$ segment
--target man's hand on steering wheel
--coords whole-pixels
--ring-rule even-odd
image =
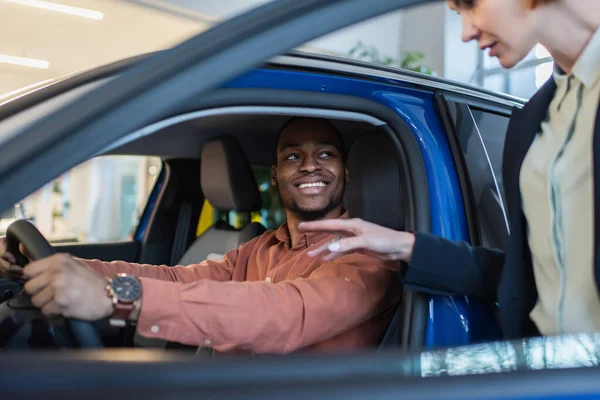
[[[15,256],[7,250],[6,239],[5,237],[0,237],[0,279],[6,279],[15,282],[24,282],[23,271],[23,267],[17,264],[17,260]],[[25,250],[21,244],[20,249],[23,254],[26,254]]]
[[[8,251],[5,237],[0,237],[0,277],[11,281],[24,283],[25,292],[32,296],[32,303],[46,315],[59,315],[69,318],[74,318],[93,321],[107,317],[112,314],[112,303],[106,293],[106,280],[99,274],[86,265],[65,254],[56,254],[40,260],[32,261],[24,268],[17,264],[15,255]],[[26,250],[21,243],[19,247],[22,254],[27,255]]]
[[[23,270],[24,276],[27,281],[24,286],[24,290],[32,296],[32,303],[46,315],[59,315],[69,318],[74,318],[82,320],[93,321],[109,317],[113,312],[113,305],[111,300],[107,295],[106,288],[107,282],[104,277],[87,265],[66,254],[57,254],[29,263]]]

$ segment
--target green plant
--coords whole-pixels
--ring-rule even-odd
[[[381,54],[379,50],[375,46],[366,44],[360,41],[349,51],[349,56],[359,60],[366,61],[372,63],[398,67],[404,69],[426,74],[436,76],[436,72],[423,64],[425,57],[423,53],[417,52],[402,52],[402,59],[397,59],[390,56]]]

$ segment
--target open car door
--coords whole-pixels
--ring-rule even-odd
[[[0,160],[0,209],[5,209],[67,170],[82,162],[129,133],[166,116],[185,101],[202,95],[270,58],[311,40],[350,25],[394,10],[435,1],[430,0],[277,0],[236,17],[200,34],[169,50],[157,53],[143,60],[116,77],[92,83],[62,97],[27,109],[4,118],[0,123],[0,142],[3,154]]]

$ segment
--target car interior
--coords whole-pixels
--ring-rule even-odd
[[[266,231],[266,227],[256,222],[251,222],[240,228],[235,228],[223,220],[219,220],[197,237],[196,228],[206,199],[215,210],[222,212],[250,213],[261,209],[261,195],[251,166],[271,166],[274,160],[274,139],[281,126],[292,116],[315,116],[329,118],[342,134],[347,152],[350,181],[346,188],[344,204],[350,215],[398,230],[412,228],[405,223],[414,219],[413,210],[419,207],[405,180],[407,164],[403,149],[389,125],[374,118],[337,110],[257,107],[244,113],[239,111],[199,116],[190,113],[186,119],[176,118],[134,134],[106,150],[102,155],[132,155],[159,156],[163,161],[163,169],[144,212],[136,235],[138,240],[120,243],[78,244],[57,244],[57,251],[66,252],[78,257],[100,259],[105,261],[120,260],[157,265],[187,265],[207,259],[219,259],[228,251]],[[427,315],[426,299],[422,295],[407,291],[379,348],[423,349]],[[104,322],[95,323],[105,347],[124,346],[186,349],[197,354],[210,354],[210,349],[199,349],[142,337],[130,331],[111,328]],[[0,339],[0,346],[4,348],[35,347],[56,347],[57,342],[66,343],[45,333],[35,346],[27,339],[37,328],[15,327],[11,329],[0,328],[5,334]],[[6,307],[0,310],[0,321],[7,321]]]

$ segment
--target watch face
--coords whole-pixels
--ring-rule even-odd
[[[112,288],[116,296],[119,301],[127,302],[131,302],[135,301],[139,299],[141,295],[141,284],[139,280],[133,277],[127,276],[117,276],[112,279]]]

